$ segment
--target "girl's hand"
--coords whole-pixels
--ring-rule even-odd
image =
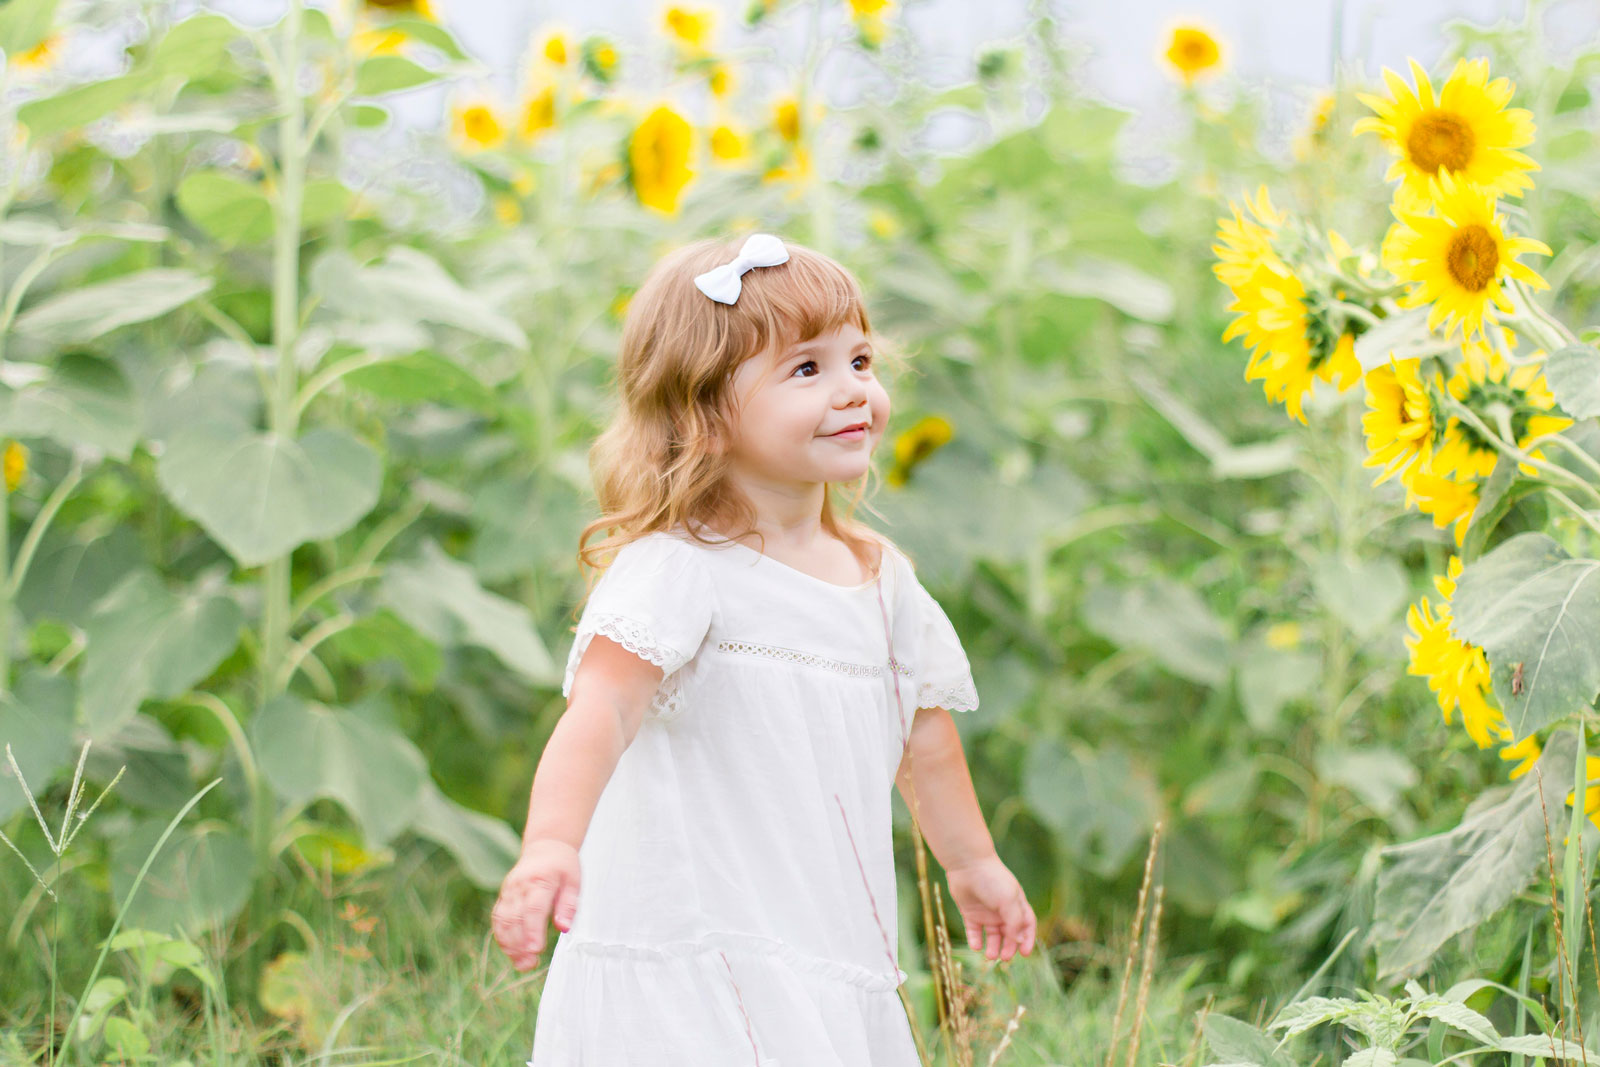
[[[947,882],[952,897],[961,915],[970,947],[975,950],[980,950],[980,938],[986,938],[986,955],[988,959],[1009,960],[1019,949],[1023,955],[1031,954],[1036,932],[1036,917],[1015,877],[997,856],[992,855],[959,868],[946,870]]]
[[[539,839],[530,843],[502,883],[499,896],[491,912],[493,933],[498,943],[520,973],[536,966],[543,948],[546,924],[552,916],[561,932],[569,930],[577,908],[581,874],[578,851],[565,842],[552,839]]]

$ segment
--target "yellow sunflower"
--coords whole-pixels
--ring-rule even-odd
[[[1455,179],[1443,170],[1428,183],[1435,214],[1422,214],[1392,206],[1397,221],[1383,241],[1384,265],[1401,281],[1412,285],[1398,303],[1407,308],[1432,303],[1427,320],[1430,329],[1441,327],[1447,337],[1459,322],[1465,337],[1482,336],[1485,323],[1497,322],[1494,307],[1509,314],[1513,308],[1500,283],[1508,274],[1538,289],[1549,285],[1529,267],[1514,260],[1517,255],[1532,252],[1550,256],[1551,248],[1536,239],[1506,236],[1492,193]]]
[[[1585,789],[1584,811],[1589,817],[1591,823],[1600,829],[1600,786],[1588,785]],[[1585,781],[1591,781],[1600,775],[1600,757],[1586,756]],[[1565,795],[1565,803],[1570,806],[1575,800],[1575,791],[1569,790]]]
[[[538,54],[548,63],[557,67],[564,67],[568,65],[571,55],[570,36],[564,28],[551,28],[543,32],[536,46]]]
[[[798,98],[792,95],[779,98],[774,104],[772,115],[773,126],[783,140],[792,144],[798,143],[802,134],[801,116]]]
[[[714,127],[710,135],[710,146],[713,158],[723,162],[733,162],[745,158],[748,154],[745,139],[731,126],[725,123]]]
[[[392,16],[414,16],[428,21],[437,22],[438,16],[431,0],[361,0],[362,5],[366,10]]]
[[[647,115],[630,136],[628,152],[631,183],[641,203],[667,214],[676,214],[680,194],[694,173],[688,166],[692,145],[692,125],[668,105],[660,105]]]
[[[1389,364],[1374,368],[1365,375],[1367,411],[1362,420],[1369,455],[1364,462],[1364,466],[1385,468],[1372,484],[1379,485],[1398,473],[1405,484],[1410,471],[1428,468],[1435,437],[1435,421],[1432,402],[1427,386],[1420,378],[1420,359],[1396,360],[1391,356]]]
[[[552,83],[546,83],[537,91],[530,94],[522,104],[517,134],[525,141],[531,141],[556,125],[556,86]]]
[[[16,492],[27,472],[29,451],[26,446],[15,440],[10,440],[5,446],[2,463],[5,484],[8,492]]]
[[[663,17],[663,23],[668,35],[683,44],[695,49],[703,48],[709,40],[712,32],[714,20],[713,12],[709,9],[694,11],[682,6],[672,6],[667,9]]]
[[[1527,449],[1529,441],[1544,435],[1559,432],[1573,425],[1573,419],[1546,413],[1555,408],[1555,400],[1537,362],[1511,368],[1501,354],[1484,344],[1464,345],[1464,357],[1446,384],[1450,395],[1494,426],[1490,411],[1502,404],[1510,413],[1511,429],[1517,445],[1538,461],[1545,458],[1541,448]],[[1459,478],[1486,478],[1493,471],[1499,455],[1493,444],[1473,427],[1452,415],[1444,428],[1432,466],[1439,474],[1453,474]],[[1537,469],[1527,464],[1519,464],[1521,472],[1536,477]],[[1544,355],[1536,350],[1534,358]]]
[[[1422,512],[1431,516],[1435,527],[1441,529],[1453,524],[1453,538],[1458,547],[1463,544],[1466,531],[1479,501],[1479,484],[1476,480],[1464,481],[1437,473],[1428,468],[1420,467],[1411,472],[1406,483],[1410,499]]]
[[[1459,180],[1482,187],[1494,195],[1519,196],[1534,185],[1527,172],[1541,169],[1535,161],[1517,149],[1533,142],[1535,127],[1530,110],[1506,107],[1515,89],[1505,76],[1489,81],[1487,59],[1459,59],[1436,99],[1426,71],[1415,59],[1409,60],[1415,84],[1414,91],[1397,72],[1384,68],[1383,75],[1392,97],[1358,93],[1358,98],[1377,113],[1354,123],[1353,134],[1377,133],[1397,156],[1384,180],[1402,179],[1395,198],[1405,210],[1423,211],[1429,198],[1428,180],[1442,169]]]
[[[1262,184],[1253,200],[1246,194],[1245,205],[1251,217],[1247,217],[1230,199],[1231,219],[1218,219],[1217,237],[1220,243],[1210,247],[1219,260],[1212,268],[1214,273],[1224,284],[1236,290],[1245,286],[1261,265],[1270,264],[1287,271],[1273,248],[1272,241],[1276,231],[1286,222],[1286,217],[1272,205],[1267,187]]]
[[[454,105],[452,109],[452,132],[458,144],[470,150],[483,150],[495,148],[504,141],[505,127],[491,104],[480,100],[467,103]]]
[[[1521,740],[1513,744],[1504,745],[1501,749],[1499,755],[1502,760],[1517,761],[1517,765],[1508,774],[1509,779],[1514,780],[1530,770],[1539,757],[1542,751],[1536,734],[1530,733]],[[1505,736],[1509,737],[1510,733],[1508,729]]]
[[[888,484],[898,487],[906,484],[914,468],[951,439],[953,430],[949,421],[941,416],[929,414],[895,437],[893,445],[892,461],[885,477]]]
[[[1487,748],[1498,738],[1509,737],[1509,731],[1499,710],[1489,703],[1486,694],[1490,693],[1490,669],[1484,650],[1456,639],[1450,632],[1451,613],[1450,600],[1462,568],[1461,560],[1452,554],[1445,575],[1435,576],[1435,585],[1443,599],[1435,610],[1426,595],[1409,607],[1407,617],[1409,632],[1403,639],[1410,652],[1408,673],[1425,678],[1436,697],[1444,719],[1448,723],[1454,710],[1459,709],[1463,726],[1479,748]]]
[[[1167,48],[1164,54],[1168,62],[1181,78],[1185,86],[1191,86],[1198,77],[1211,74],[1220,67],[1222,59],[1220,46],[1216,38],[1204,29],[1195,25],[1181,25],[1174,28]]]
[[[27,49],[17,51],[14,56],[7,56],[7,64],[22,70],[38,71],[52,67],[60,57],[62,34],[52,32]]]

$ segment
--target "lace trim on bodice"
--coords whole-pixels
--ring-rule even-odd
[[[716,645],[717,651],[746,654],[770,658],[833,671],[855,677],[881,677],[885,670],[881,665],[849,662],[791,648],[743,641],[723,640]],[[898,664],[897,669],[902,676],[911,677],[912,671],[906,664]]]
[[[685,959],[714,953],[723,950],[778,957],[795,970],[854,985],[868,992],[892,992],[908,978],[907,973],[897,967],[892,975],[850,963],[822,958],[801,951],[786,942],[757,934],[734,931],[711,931],[694,940],[666,942],[650,946],[603,941],[569,932],[558,933],[557,948],[590,956],[661,962],[670,959]]]

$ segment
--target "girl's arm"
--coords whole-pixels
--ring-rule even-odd
[[[523,841],[523,853],[537,839],[556,839],[579,849],[600,797],[621,756],[631,742],[663,677],[662,668],[635,655],[605,636],[596,633],[585,650],[572,680],[568,706],[549,738],[535,773]]]
[[[923,835],[938,862],[947,872],[996,856],[996,849],[978,804],[956,724],[950,712],[942,708],[920,708],[916,711],[906,751],[895,781],[909,810],[913,787],[916,795],[918,822]]]

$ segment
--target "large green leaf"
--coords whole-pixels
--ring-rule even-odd
[[[418,815],[428,777],[425,760],[412,742],[392,727],[347,710],[301,700],[291,694],[279,694],[252,719],[249,728],[260,768],[276,792],[289,804],[300,807],[321,796],[335,800],[347,810],[371,844],[386,845]]]
[[[341,249],[320,256],[310,272],[311,286],[328,308],[360,321],[430,322],[450,326],[524,349],[529,343],[524,330],[478,293],[464,288],[435,260],[425,253],[403,245],[390,248],[384,260],[365,267]]]
[[[1252,727],[1260,731],[1269,731],[1277,726],[1280,712],[1285,704],[1314,692],[1321,679],[1322,663],[1320,654],[1298,648],[1273,648],[1263,640],[1253,639],[1241,646],[1237,669],[1238,696],[1246,718]]]
[[[142,418],[138,402],[121,370],[112,362],[79,352],[69,352],[61,357],[47,375],[17,391],[0,384],[0,433],[14,437],[47,437],[69,448],[88,445],[127,463],[137,442]]]
[[[1391,559],[1352,560],[1340,557],[1325,557],[1315,564],[1312,571],[1313,585],[1321,602],[1356,636],[1363,639],[1371,637],[1392,621],[1407,602],[1408,584],[1404,570]]]
[[[1547,356],[1544,372],[1546,380],[1561,409],[1574,418],[1583,419],[1600,415],[1600,351],[1591,345],[1576,345],[1561,349]]]
[[[47,98],[29,101],[18,108],[17,119],[36,138],[42,138],[87,125],[147,91],[154,80],[150,71],[140,69],[128,74],[79,85]]]
[[[35,665],[24,665],[13,689],[0,695],[0,825],[28,803],[5,755],[5,746],[9,745],[29,789],[37,797],[52,785],[59,774],[73,765],[73,734],[76,685],[72,676],[50,673]]]
[[[184,19],[171,27],[155,46],[149,60],[149,67],[152,72],[163,75],[176,75],[188,79],[203,77],[221,68],[226,60],[228,46],[241,35],[241,27],[223,15],[213,12],[203,12]]]
[[[248,899],[254,876],[254,857],[248,840],[238,831],[216,820],[178,829],[165,844],[141,883],[124,920],[124,927],[149,930],[173,936],[190,936],[209,925],[225,922],[236,916]],[[139,870],[166,826],[167,816],[138,822],[130,831],[116,835],[110,854],[111,891],[117,904],[125,900]]]
[[[255,566],[283,555],[305,541],[331,538],[345,531],[371,510],[378,498],[382,475],[382,460],[369,446],[339,428],[321,427],[309,431],[296,440],[258,431],[231,421],[212,420],[183,427],[170,438],[157,466],[157,478],[163,490],[179,509],[194,519],[243,566]]]
[[[1029,746],[1022,770],[1022,794],[1033,814],[1057,833],[1074,861],[1105,878],[1114,877],[1138,850],[1159,812],[1159,797],[1147,772],[1133,764],[1126,752],[1116,748],[1065,747],[1055,741],[1045,740]]]
[[[525,606],[482,589],[469,567],[459,563],[430,540],[423,542],[419,560],[391,562],[385,569],[378,600],[438,645],[475,644],[490,651],[506,664],[536,683],[551,685],[559,683],[559,673]]]
[[[439,75],[403,57],[395,55],[374,55],[362,62],[357,70],[355,94],[359,96],[381,95],[422,85],[437,79]]]
[[[9,62],[11,58],[36,46],[52,32],[58,0],[10,0],[0,7],[0,50],[4,51]]]
[[[262,243],[272,236],[274,228],[273,208],[269,199],[258,185],[217,170],[200,170],[189,174],[180,184],[176,193],[177,204],[184,213],[226,248],[241,244]]]
[[[1207,685],[1219,685],[1227,679],[1232,659],[1231,640],[1225,625],[1191,587],[1160,576],[1130,585],[1098,585],[1085,594],[1082,617],[1090,629],[1122,647],[1143,650],[1174,674]]]
[[[474,883],[485,889],[497,887],[520,855],[521,843],[515,832],[502,820],[464,807],[444,795],[429,777],[423,784],[421,799],[412,829],[420,835],[436,842],[454,855],[463,870]]]
[[[171,593],[153,572],[141,569],[129,575],[96,604],[94,614],[84,623],[87,645],[81,677],[84,721],[92,736],[107,737],[133,716],[144,699],[176,697],[204,678],[236,647],[245,616],[230,596],[200,592]]]
[[[1452,598],[1452,631],[1458,638],[1484,648],[1490,662],[1494,695],[1517,739],[1593,704],[1600,687],[1600,560],[1573,558],[1544,533],[1530,532],[1514,536],[1464,569]]]
[[[75,286],[46,298],[18,316],[14,323],[17,331],[45,342],[59,345],[82,344],[122,326],[154,319],[212,289],[213,280],[180,268],[153,268],[95,284]]]
[[[1468,808],[1460,825],[1446,832],[1381,850],[1375,902],[1373,936],[1378,948],[1379,979],[1419,974],[1442,945],[1458,934],[1479,925],[1521,890],[1546,860],[1545,813],[1550,813],[1552,838],[1558,848],[1565,828],[1565,794],[1572,788],[1575,742],[1569,731],[1559,731],[1548,740],[1535,766],[1510,786],[1499,787],[1477,798]]]

